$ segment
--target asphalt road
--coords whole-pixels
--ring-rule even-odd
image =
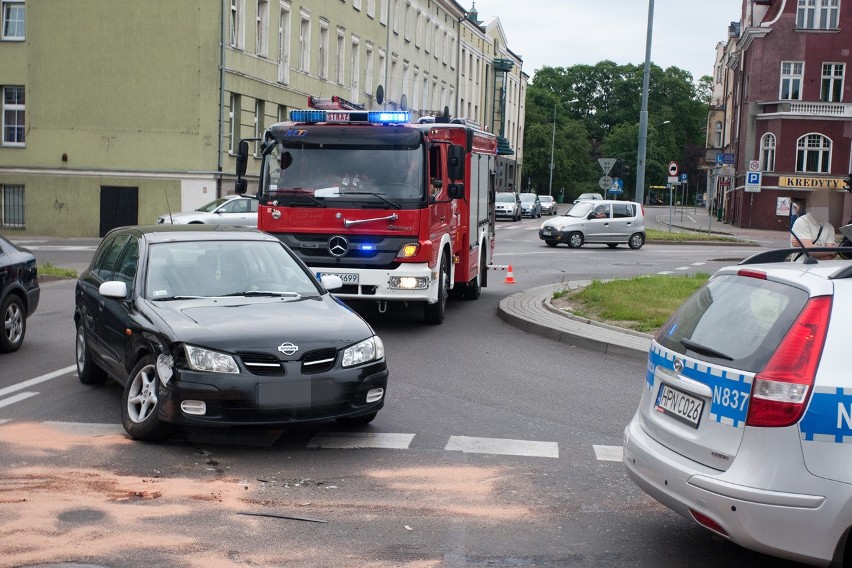
[[[588,246],[581,249],[547,248],[537,237],[538,220],[499,224],[497,264],[513,264],[516,286],[501,283],[505,272],[491,272],[490,284],[478,301],[452,301],[442,327],[421,324],[420,311],[359,309],[384,339],[391,373],[386,407],[370,427],[342,433],[334,423],[271,431],[190,431],[163,445],[132,443],[121,434],[118,386],[86,387],[73,373],[73,281],[44,283],[40,308],[30,319],[25,345],[17,353],[0,356],[0,487],[0,567],[72,560],[113,567],[162,566],[567,566],[743,566],[783,564],[732,545],[656,504],[629,481],[618,458],[622,431],[637,405],[643,378],[643,364],[573,348],[513,329],[496,318],[498,300],[521,289],[561,281],[664,272],[708,272],[760,249],[748,247],[649,245],[638,251]],[[65,242],[27,242],[41,260],[79,269],[87,264],[96,241]],[[292,516],[324,522],[253,516],[244,513]],[[376,447],[338,450],[347,445]]]

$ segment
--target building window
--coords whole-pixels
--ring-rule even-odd
[[[360,11],[362,6],[361,0],[353,0],[353,8],[356,10]]]
[[[280,9],[279,29],[278,31],[279,53],[278,82],[282,84],[287,84],[289,79],[289,64],[290,42],[290,14],[289,5],[282,3]]]
[[[241,136],[240,125],[240,103],[241,105],[240,95],[232,93],[230,96],[230,109],[229,113],[230,127],[230,137],[229,152],[232,154],[237,154],[239,142]]]
[[[397,64],[398,64],[396,59],[391,59],[390,68],[390,73],[388,79],[388,83],[386,86],[386,97],[389,101],[393,101],[395,97],[397,97],[402,93],[397,93],[394,87],[395,82],[397,78]]]
[[[264,101],[260,100],[256,100],[255,103],[254,130],[254,137],[259,139],[263,136],[264,130],[264,122],[265,108]],[[255,141],[254,146],[254,156],[260,159],[262,151],[260,141]]]
[[[341,28],[337,28],[337,59],[336,78],[336,82],[341,85],[344,85],[345,67],[345,31]]]
[[[277,119],[278,123],[287,121],[289,119],[288,114],[288,110],[286,105],[278,105]]]
[[[24,185],[2,185],[2,192],[0,192],[0,211],[2,211],[1,226],[5,228],[25,228],[24,191]]]
[[[365,71],[364,92],[369,95],[372,95],[373,76],[374,72],[373,51],[373,44],[367,43],[365,50]]]
[[[373,18],[374,18],[375,14],[375,0],[367,0],[367,8],[366,12],[368,17]]]
[[[412,29],[414,24],[413,19],[414,18],[411,5],[407,2],[405,7],[404,24],[404,39],[410,42],[412,38]]]
[[[319,77],[322,79],[328,79],[328,61],[329,37],[328,22],[320,21],[320,32],[318,58],[319,58]]]
[[[796,171],[810,173],[830,173],[831,143],[831,139],[819,134],[808,134],[798,139],[797,146],[797,152]]]
[[[388,98],[387,91],[387,79],[386,72],[387,74],[386,63],[386,53],[380,50],[379,52],[378,61],[377,74],[379,78],[378,83],[384,87],[385,91],[385,98]]]
[[[770,133],[765,133],[761,139],[761,157],[760,161],[761,165],[761,170],[765,172],[775,172],[775,166],[776,144],[776,138],[774,134]]]
[[[229,18],[230,38],[230,46],[237,49],[242,49],[244,46],[244,0],[230,0],[230,14]]]
[[[400,98],[400,102],[402,102],[402,98],[404,95],[407,100],[409,96],[409,63],[405,62],[403,64],[402,81]]]
[[[441,40],[440,35],[440,31],[437,22],[434,27],[433,36],[433,54],[435,59],[438,60],[440,59],[440,42]]]
[[[779,99],[784,100],[801,100],[802,95],[801,90],[804,62],[795,62],[785,61],[781,63],[781,75]]]
[[[351,78],[350,89],[352,102],[358,103],[360,92],[359,74],[360,72],[360,44],[358,38],[353,36],[351,44],[350,62]]]
[[[422,43],[423,39],[423,31],[422,27],[423,15],[419,10],[416,15],[415,32],[414,31],[415,39],[415,46],[420,47]]]
[[[419,87],[420,81],[419,76],[419,72],[417,68],[414,69],[413,75],[412,92],[410,108],[417,110],[420,108],[419,101]]]
[[[256,53],[263,57],[268,57],[268,40],[269,18],[269,0],[257,0],[256,32]]]
[[[381,4],[380,15],[380,23],[387,26],[388,16],[388,12],[389,0],[382,0]]]
[[[13,2],[2,2],[2,35],[0,39],[5,40],[21,41],[25,39],[25,6],[24,2]]]
[[[716,121],[714,125],[714,148],[722,148],[723,144],[723,125],[721,121]]]
[[[798,29],[837,29],[839,16],[840,0],[798,0],[796,25]]]
[[[824,63],[822,66],[821,99],[824,102],[842,102],[842,97],[845,65],[841,63]]]
[[[26,133],[25,122],[25,88],[22,86],[9,86],[3,88],[3,100],[2,129],[3,133],[2,142],[3,146],[24,146]]]
[[[302,12],[300,22],[300,47],[299,70],[306,73],[309,73],[310,67],[310,34],[311,30],[310,25],[310,17]]]

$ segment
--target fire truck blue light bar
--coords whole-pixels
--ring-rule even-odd
[[[326,111],[320,110],[290,110],[290,120],[294,122],[307,123],[311,123],[326,122]]]
[[[373,123],[387,124],[394,123],[406,123],[410,122],[410,115],[408,112],[400,111],[371,111],[368,116],[368,122]]]

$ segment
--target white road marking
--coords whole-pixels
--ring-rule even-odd
[[[602,461],[608,461],[619,462],[623,460],[623,447],[621,446],[593,445],[594,450],[597,460]]]
[[[0,419],[0,425],[7,424],[5,423],[11,422],[11,419]]]
[[[47,421],[43,424],[66,433],[83,436],[123,435],[125,434],[125,430],[121,424],[96,423],[60,422],[56,421]]]
[[[51,380],[69,373],[75,370],[77,366],[73,365],[62,369],[37,377],[0,389],[0,397],[2,397],[15,392],[23,390],[35,385]]]
[[[691,216],[690,215],[686,215],[692,222],[697,224],[696,220]]]
[[[681,271],[685,271],[690,270],[690,267],[688,266],[684,267],[679,267],[674,270]]]
[[[26,246],[29,250],[38,251],[63,252],[88,252],[97,250],[97,246],[87,246],[83,245],[77,246],[41,245],[28,246]]]
[[[460,451],[466,453],[492,454],[536,457],[559,458],[558,444],[554,442],[533,441],[521,440],[459,436],[451,436],[444,450],[453,451]]]
[[[370,433],[348,432],[320,432],[308,443],[307,448],[338,449],[353,449],[370,448],[393,449],[408,449],[416,434],[396,433]]]
[[[670,275],[675,273],[672,271],[661,271],[656,274],[661,275]]]
[[[696,262],[691,264],[693,265],[691,266],[702,266],[706,264],[705,262]]]
[[[38,392],[23,392],[16,395],[0,400],[0,408],[28,399],[39,394]]]

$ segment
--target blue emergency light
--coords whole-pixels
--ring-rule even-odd
[[[387,124],[396,123],[406,123],[410,122],[410,114],[405,111],[373,111],[368,113],[368,122],[373,123]]]
[[[372,244],[362,244],[359,246],[359,250],[364,251],[374,251],[376,250],[376,246]]]
[[[309,123],[326,122],[326,111],[320,110],[290,110],[290,119],[294,122]]]

